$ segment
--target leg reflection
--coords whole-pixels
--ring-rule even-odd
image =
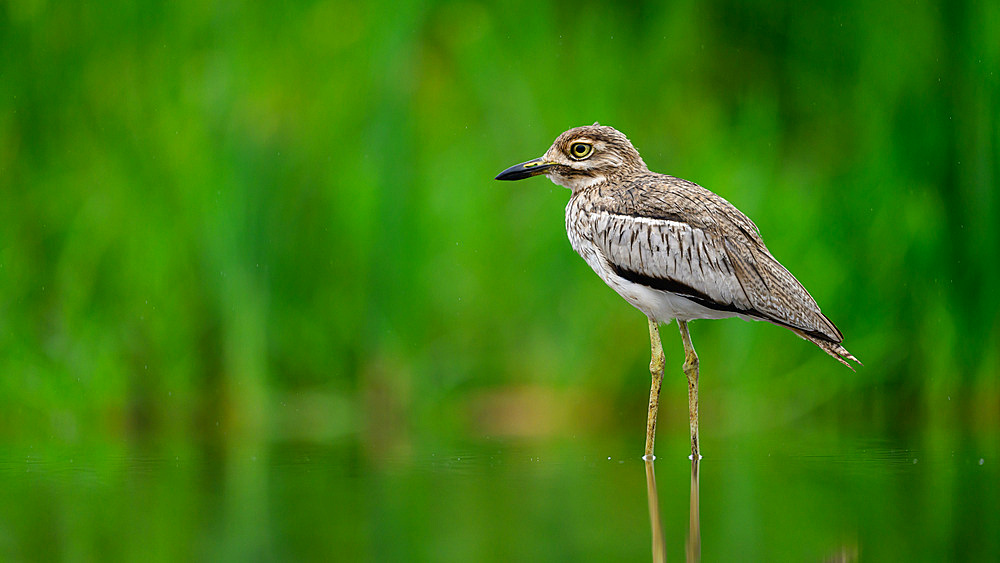
[[[652,559],[654,563],[661,563],[666,561],[666,550],[657,491],[653,461],[647,458],[645,464],[648,504],[652,537]]]
[[[686,560],[689,562],[700,561],[701,544],[700,531],[700,517],[699,510],[700,506],[699,493],[699,459],[695,456],[691,462],[690,501],[689,526],[686,548]]]
[[[654,468],[654,461],[646,459],[645,464],[648,505],[652,538],[652,558],[655,563],[666,561],[666,549],[657,490]],[[686,544],[686,562],[700,562],[701,546],[700,528],[699,473],[699,459],[691,459],[691,466],[689,527]]]

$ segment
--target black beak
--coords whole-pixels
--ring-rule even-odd
[[[540,157],[510,167],[500,173],[495,179],[507,181],[518,180],[544,173],[548,169],[555,163],[545,161]]]

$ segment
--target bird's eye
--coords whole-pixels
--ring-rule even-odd
[[[570,146],[569,155],[576,160],[582,160],[590,156],[593,151],[593,147],[591,144],[582,142],[575,142]]]

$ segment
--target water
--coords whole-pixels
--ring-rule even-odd
[[[719,438],[703,436],[704,459],[696,466],[688,460],[684,436],[678,432],[660,436],[656,462],[641,461],[641,427],[634,436],[580,436],[559,440],[442,439],[435,435],[379,449],[351,437],[326,445],[259,441],[193,445],[155,446],[124,443],[9,447],[0,452],[0,558],[7,560],[203,560],[464,561],[699,560],[712,561],[995,560],[1000,552],[1000,473],[996,435],[935,437],[933,449],[905,440],[847,438],[836,433],[800,428]]]

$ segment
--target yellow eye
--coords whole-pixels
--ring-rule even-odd
[[[583,142],[574,142],[569,149],[569,155],[576,160],[582,160],[590,156],[593,151],[593,147],[591,144]]]

